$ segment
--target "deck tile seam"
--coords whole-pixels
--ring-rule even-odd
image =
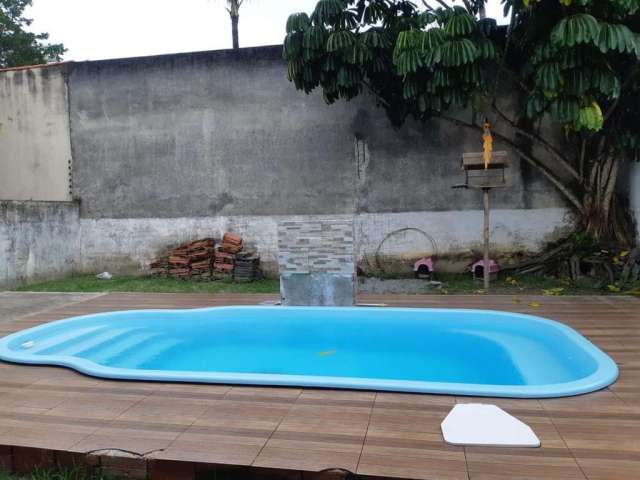
[[[182,425],[178,428],[176,428],[177,432],[173,439],[163,448],[154,450],[153,453],[169,450],[173,444],[184,434],[190,429],[201,416],[203,416],[206,411],[206,408],[200,415],[196,416],[190,424],[186,425]],[[152,395],[150,394],[147,398],[148,398]],[[159,389],[154,390],[158,391]]]
[[[374,409],[376,405],[379,393],[380,392],[375,392],[375,394],[370,409],[367,422],[367,426],[363,437],[360,451],[354,474],[358,474],[360,467],[361,460],[364,452],[365,445],[366,445],[372,418]]]
[[[34,316],[47,313],[48,314],[65,308],[70,307],[97,299],[105,296],[109,294],[109,292],[96,292],[88,298],[72,301],[66,304],[52,307],[49,307],[17,317],[11,321],[19,321],[23,319],[29,319]],[[52,293],[50,292],[41,292],[44,293]]]
[[[574,452],[567,442],[562,433],[559,427],[554,420],[553,416],[549,415],[548,417],[562,442],[570,454],[581,473],[586,480],[590,480],[590,478],[583,469]],[[544,409],[544,403],[543,406]]]
[[[617,392],[616,394],[616,391],[612,389],[606,389],[609,391],[626,406],[633,407],[625,398],[619,396]]]
[[[250,463],[250,466],[254,466],[257,460],[282,423],[288,414],[290,413],[294,406],[301,397],[305,389],[300,389],[296,398],[289,406],[285,413],[281,416],[277,424],[273,429],[253,459]]]

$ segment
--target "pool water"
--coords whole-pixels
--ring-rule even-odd
[[[543,397],[573,395],[603,388],[617,378],[617,367],[609,357],[571,328],[553,321],[526,315],[476,310],[374,308],[272,307],[222,307],[184,311],[154,310],[107,313],[62,320],[13,334],[0,340],[0,359],[22,363],[64,365],[90,375],[123,379],[309,386],[515,397]]]

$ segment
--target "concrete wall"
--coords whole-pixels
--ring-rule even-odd
[[[67,201],[71,200],[70,187],[70,174],[71,150],[70,143],[67,90],[64,66],[55,67],[0,71],[0,200],[22,200]]]
[[[138,272],[163,250],[184,240],[221,234],[226,230],[237,232],[256,246],[269,273],[277,273],[277,224],[283,221],[317,221],[327,215],[354,220],[356,256],[360,268],[377,270],[379,260],[406,268],[412,258],[435,253],[450,265],[461,267],[481,245],[481,193],[450,188],[462,181],[460,154],[481,149],[480,135],[436,121],[423,124],[411,122],[396,130],[369,97],[327,106],[319,94],[298,93],[287,80],[280,47],[259,48],[80,63],[42,69],[0,72],[0,112],[18,119],[10,132],[0,129],[0,164],[13,180],[0,180],[0,198],[37,198],[36,190],[62,201],[69,198],[68,161],[73,151],[73,197],[79,199],[80,217],[67,214],[69,245],[77,246],[77,254],[63,253],[64,264],[80,271]],[[519,250],[536,250],[565,231],[570,222],[565,205],[552,186],[514,156],[508,172],[509,188],[492,192],[493,246],[497,256],[510,256]],[[5,230],[15,235],[4,244],[19,243],[22,230],[4,225]],[[39,270],[5,267],[0,259],[0,268],[39,274]],[[12,223],[30,229],[36,224],[14,219]],[[5,265],[25,265],[29,262],[7,260]],[[13,273],[11,278],[26,278],[29,274]],[[39,232],[47,236],[47,222]],[[56,270],[43,265],[43,273]]]
[[[217,239],[227,230],[241,234],[260,254],[263,265],[268,273],[274,275],[278,274],[278,224],[282,222],[317,222],[323,220],[323,215],[292,215],[288,216],[223,216],[194,218],[116,219],[80,219],[82,269],[87,272],[112,271],[124,271],[134,273],[146,268],[155,257],[169,246],[178,244],[185,240],[214,235]],[[482,210],[465,210],[461,211],[387,213],[332,216],[332,218],[353,219],[356,260],[361,269],[374,272],[380,270],[376,258],[380,257],[384,262],[383,269],[389,273],[408,272],[411,260],[422,256],[437,254],[441,259],[438,269],[460,269],[473,254],[481,249]],[[522,251],[534,251],[540,249],[544,243],[566,233],[570,220],[566,209],[560,208],[522,210],[512,209],[500,209],[493,212],[492,227],[492,246],[501,257],[511,257]],[[413,231],[401,231],[409,226]]]
[[[182,218],[224,215],[300,215],[463,210],[480,206],[480,193],[455,191],[450,186],[461,182],[460,154],[481,149],[480,135],[436,121],[425,124],[410,123],[397,131],[369,98],[327,106],[319,94],[307,95],[296,91],[286,79],[280,46],[263,48],[82,63],[75,64],[70,76],[72,141],[74,146],[74,192],[82,201],[82,218]],[[520,209],[564,207],[553,187],[516,161],[509,172],[512,188],[495,193],[494,208]]]
[[[0,287],[8,287],[28,281],[35,281],[58,277],[75,271],[80,263],[80,246],[79,237],[80,229],[78,204],[69,202],[29,202],[1,201],[0,206]]]

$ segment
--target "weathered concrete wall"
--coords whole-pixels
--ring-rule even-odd
[[[24,254],[0,264],[14,280],[74,268],[80,271],[138,272],[167,247],[194,237],[219,236],[226,230],[237,232],[255,244],[269,273],[278,272],[278,223],[282,221],[315,221],[327,215],[354,219],[356,259],[361,269],[376,270],[378,257],[408,265],[416,257],[436,253],[451,266],[479,249],[482,217],[480,192],[450,189],[463,180],[458,161],[462,153],[481,149],[479,135],[435,120],[426,124],[410,122],[399,130],[392,127],[383,112],[368,98],[326,106],[320,95],[297,92],[287,80],[280,47],[261,48],[79,63],[59,67],[0,73],[0,123],[8,115],[15,119],[10,136],[4,124],[0,132],[0,197],[35,198],[31,192],[40,190],[45,198],[68,199],[68,163],[73,150],[73,197],[80,199],[80,219],[67,214],[68,231],[56,233],[69,236],[61,255],[35,269]],[[551,185],[511,154],[512,165],[508,172],[509,188],[492,192],[493,246],[498,256],[522,250],[535,250],[564,231],[570,220],[565,205]],[[22,227],[36,257],[52,223],[45,219],[42,224],[15,219],[4,226],[4,245],[20,244]],[[16,192],[21,180],[28,186]]]
[[[322,215],[288,216],[224,216],[195,218],[147,219],[80,219],[81,233],[82,270],[89,272],[108,271],[126,271],[134,273],[147,268],[149,263],[168,247],[189,239],[210,236],[219,237],[227,230],[240,234],[256,247],[266,271],[272,275],[278,274],[278,222],[321,221]],[[334,217],[354,220],[354,234],[357,263],[366,271],[377,271],[376,253],[394,257],[398,263],[392,270],[410,272],[411,260],[436,253],[444,259],[436,267],[442,269],[458,268],[477,251],[481,249],[482,211],[478,210],[443,212],[410,212],[354,215],[346,214]],[[566,208],[520,210],[502,209],[493,211],[492,226],[492,247],[502,255],[511,255],[521,250],[533,251],[565,232],[570,221]],[[398,232],[408,226],[415,229],[408,232]]]
[[[79,235],[80,229],[78,204],[69,202],[29,202],[1,201],[0,206],[0,289],[29,281],[43,280],[61,276],[76,270],[80,263],[80,250]]]
[[[74,146],[74,192],[82,201],[83,218],[177,218],[246,215],[301,215],[463,210],[480,206],[480,193],[454,191],[449,187],[462,181],[458,162],[462,152],[481,149],[480,135],[434,121],[425,125],[410,122],[400,130],[393,129],[383,112],[368,98],[326,106],[320,94],[307,95],[296,91],[287,80],[280,47],[261,48],[82,63],[75,64],[70,76],[72,141]],[[563,203],[551,186],[516,161],[508,174],[512,188],[495,193],[494,207],[514,209],[563,207]]]
[[[70,187],[70,172],[71,150],[70,143],[67,90],[64,66],[18,70],[0,71],[0,200],[22,200],[67,201],[71,200]]]

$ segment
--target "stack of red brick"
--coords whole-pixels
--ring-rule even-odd
[[[151,263],[150,267],[153,273],[160,276],[166,276],[178,278],[192,278],[207,279],[211,277],[212,268],[215,257],[215,240],[208,238],[185,243],[171,250],[169,254]]]
[[[243,249],[243,241],[240,236],[227,233],[225,233],[221,244],[216,247],[215,258],[213,268],[215,272],[230,274],[233,272],[235,264],[235,256]]]
[[[242,237],[225,232],[221,243],[217,244],[214,240],[209,238],[188,242],[173,249],[166,255],[151,263],[150,267],[153,274],[160,276],[196,280],[214,280],[233,277],[236,264],[236,256],[242,253],[244,245]],[[258,277],[258,270],[250,279]],[[244,280],[246,275],[243,270],[242,275]]]

